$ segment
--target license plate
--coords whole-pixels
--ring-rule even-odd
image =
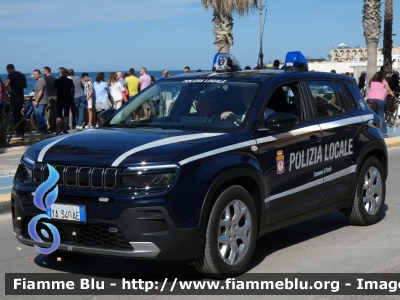
[[[54,204],[49,208],[47,209],[46,214],[53,219],[58,219],[65,220],[82,222],[86,222],[86,217],[85,206],[81,205],[68,205],[58,204]]]

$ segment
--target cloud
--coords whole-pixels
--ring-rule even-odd
[[[176,18],[190,18],[194,14],[201,13],[205,11],[199,0],[147,0],[143,1],[121,0],[114,2],[104,0],[100,0],[82,3],[82,1],[76,0],[63,1],[45,0],[38,1],[24,0],[19,0],[17,5],[15,1],[9,1],[1,4],[0,17],[0,28],[12,30],[14,29],[56,28],[82,27],[82,25],[106,24],[119,23],[138,23],[146,21]]]

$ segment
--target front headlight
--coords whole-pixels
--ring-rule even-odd
[[[18,168],[17,173],[25,182],[33,182],[33,170],[35,162],[32,160],[24,156],[23,157],[20,163],[20,167]]]
[[[151,192],[164,191],[168,189],[172,185],[175,180],[177,173],[177,166],[172,167],[167,170],[161,170],[163,166],[158,166],[157,168],[153,167],[149,167],[145,168],[141,167],[135,168],[128,168],[128,172],[132,174],[127,174],[122,176],[121,181],[122,185],[128,188],[133,191],[138,192],[142,192],[147,193]]]

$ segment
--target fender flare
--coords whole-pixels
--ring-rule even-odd
[[[264,191],[261,179],[256,169],[250,167],[233,168],[229,170],[224,170],[221,175],[216,178],[208,190],[201,209],[199,221],[199,226],[203,226],[206,227],[210,211],[214,202],[215,195],[222,186],[227,182],[233,179],[238,178],[248,177],[254,180],[258,189],[260,196],[260,202],[259,207],[255,206],[260,213],[258,222],[260,227],[264,218],[264,211],[263,207],[264,203]]]

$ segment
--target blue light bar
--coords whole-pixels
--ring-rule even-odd
[[[284,66],[284,70],[287,71],[308,71],[308,61],[300,51],[293,51],[287,53]]]
[[[232,54],[226,53],[217,53],[214,57],[212,70],[218,72],[227,72],[242,71],[240,63]]]

